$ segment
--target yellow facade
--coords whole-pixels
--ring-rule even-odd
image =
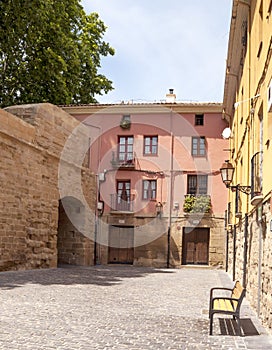
[[[272,300],[267,300],[268,289],[264,285],[271,280],[272,256],[271,251],[272,219],[270,206],[272,185],[272,62],[272,0],[233,0],[225,83],[224,104],[225,119],[229,122],[231,130],[229,160],[235,169],[234,175],[229,194],[229,221],[228,231],[229,243],[232,247],[229,251],[229,272],[233,274],[233,279],[240,278],[248,290],[249,299],[265,323],[272,327],[272,316],[266,313],[267,306]],[[248,185],[248,194],[241,192]],[[240,184],[240,190],[234,187]],[[266,247],[270,247],[268,252]]]
[[[269,160],[272,155],[272,147],[270,140],[272,136],[272,95],[272,84],[270,88],[272,73],[271,58],[272,40],[272,0],[239,1],[234,0],[231,26],[226,74],[224,99],[225,117],[229,122],[232,132],[230,140],[230,154],[229,158],[235,169],[233,184],[252,186],[250,197],[240,195],[240,209],[242,213],[247,213],[254,209],[260,200],[269,198],[272,187],[270,164]],[[235,193],[231,193],[231,198],[234,204]],[[238,223],[235,219],[233,223]]]

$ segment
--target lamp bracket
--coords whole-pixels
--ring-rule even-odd
[[[235,191],[239,191],[244,193],[248,195],[251,193],[251,186],[247,186],[238,185],[234,186],[229,186],[229,188]]]

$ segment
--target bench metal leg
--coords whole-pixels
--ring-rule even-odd
[[[212,335],[213,327],[213,318],[214,314],[212,312],[210,315],[210,333],[208,334]]]
[[[240,317],[236,317],[237,324],[238,328],[238,332],[239,336],[242,336],[241,327]]]

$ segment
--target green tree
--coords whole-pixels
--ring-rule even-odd
[[[98,72],[101,65],[101,56],[114,55],[114,50],[102,39],[107,27],[96,13],[86,14],[79,0],[0,0],[0,106],[3,107],[16,104],[43,102],[49,102],[54,104],[87,103],[96,102],[94,95],[106,93],[113,89],[111,81]]]

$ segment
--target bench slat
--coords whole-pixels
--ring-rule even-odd
[[[235,285],[232,292],[232,297],[238,299],[239,299],[244,289],[239,281],[238,280],[235,284]]]
[[[223,311],[227,311],[234,312],[238,303],[236,302],[235,308],[230,300],[222,299],[216,299],[214,302],[214,309]]]

